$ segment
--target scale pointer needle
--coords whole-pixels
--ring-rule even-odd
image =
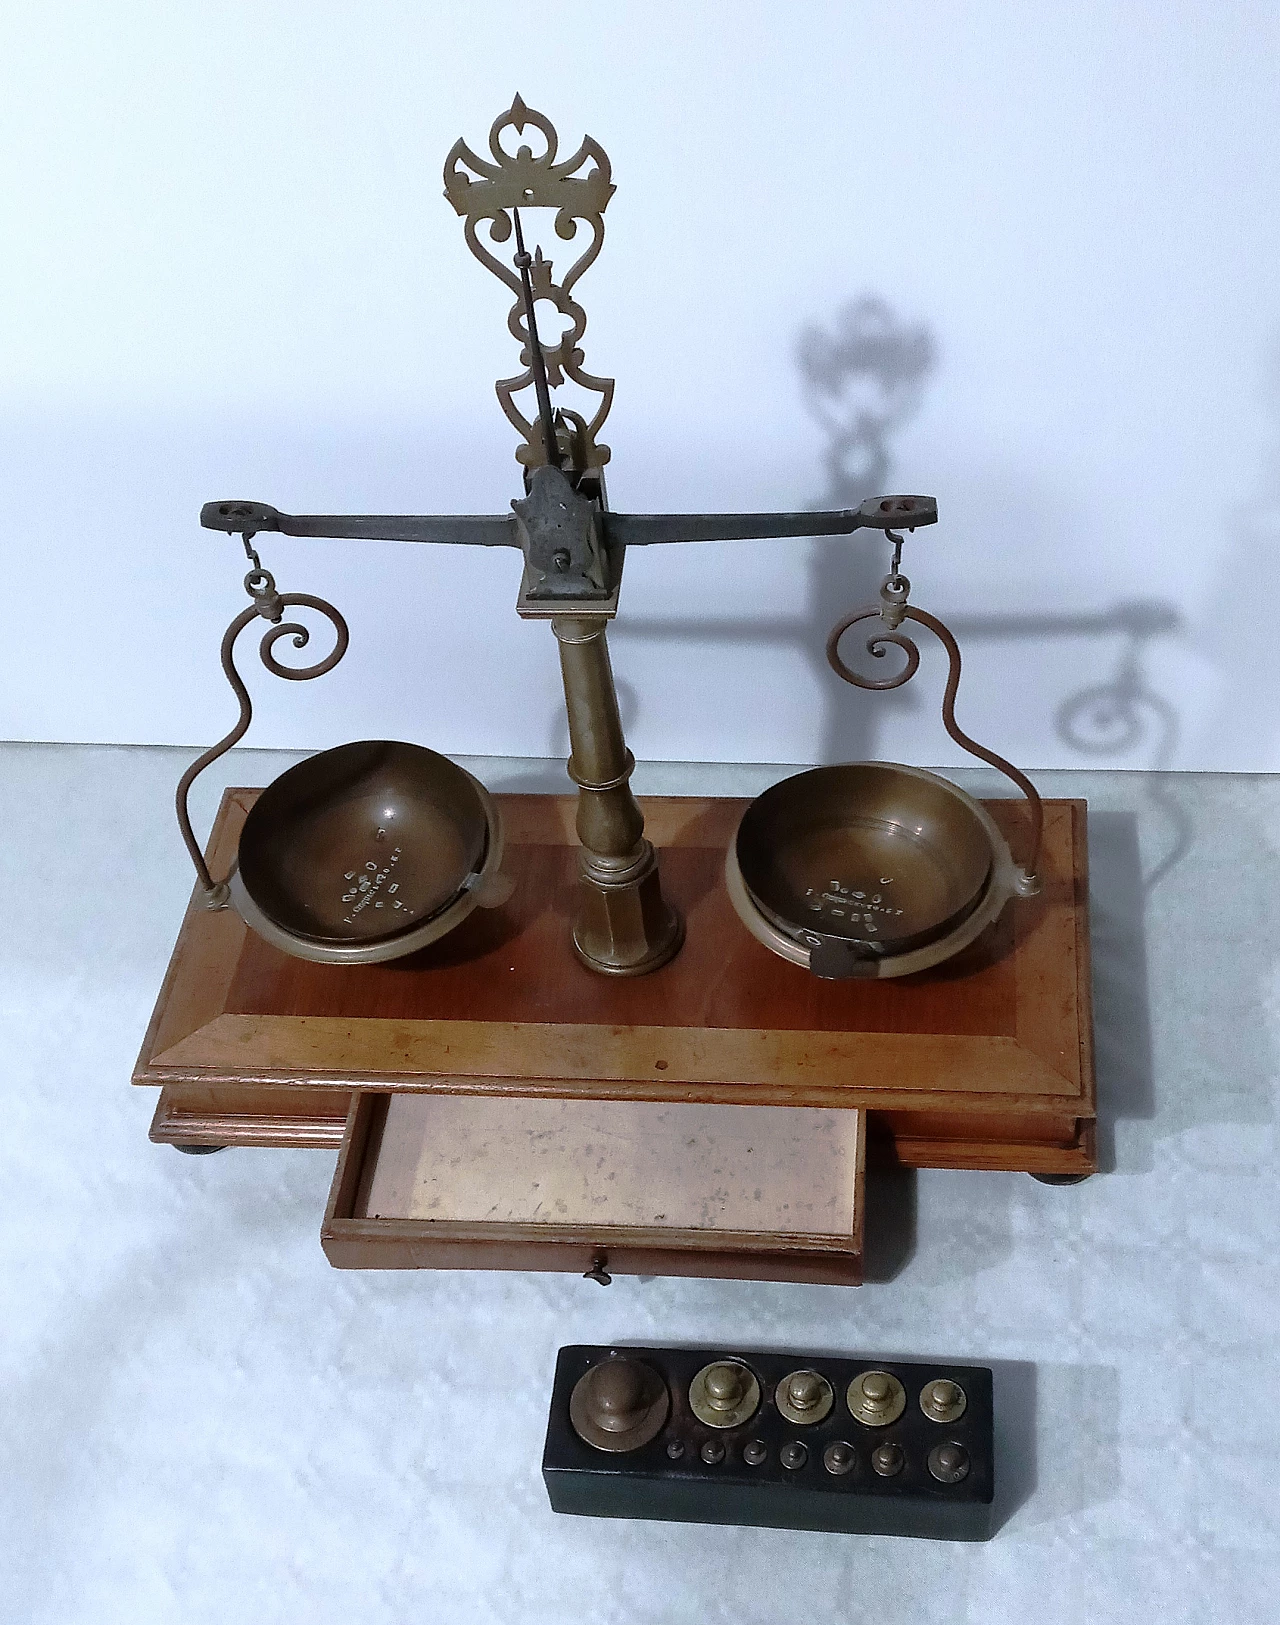
[[[521,277],[532,370],[547,461],[555,468],[561,469],[563,461],[554,427],[545,360],[537,331],[530,272],[531,256],[526,252],[518,208],[512,207],[518,251],[513,261]]]

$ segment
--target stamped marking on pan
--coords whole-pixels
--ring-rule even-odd
[[[844,884],[836,879],[830,881],[826,889],[819,893],[814,887],[805,888],[806,909],[835,919],[861,923],[872,937],[877,933],[877,916],[887,919],[900,917],[904,910],[885,900],[883,889],[893,884],[893,877],[880,877],[877,882],[859,887]]]
[[[342,901],[353,905],[343,921],[347,925],[355,924],[355,917],[371,906],[377,909],[389,908],[409,912],[401,899],[396,895],[400,889],[400,883],[390,879],[402,853],[402,848],[395,847],[384,867],[373,861],[367,861],[363,868],[345,872],[343,878],[348,888],[343,894]],[[378,837],[385,833],[379,829]]]

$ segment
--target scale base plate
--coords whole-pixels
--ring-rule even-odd
[[[686,945],[670,963],[644,978],[602,978],[577,963],[569,931],[578,878],[573,796],[499,796],[516,890],[503,908],[473,915],[450,936],[406,960],[360,967],[317,966],[287,957],[253,935],[232,910],[211,913],[192,898],[133,1079],[162,1089],[151,1138],[177,1144],[340,1146],[354,1093],[366,1090],[858,1108],[866,1111],[869,1159],[905,1165],[1081,1174],[1096,1172],[1093,1034],[1090,998],[1085,805],[1080,801],[1047,801],[1042,895],[1013,901],[995,925],[959,957],[920,975],[889,981],[825,983],[773,956],[741,927],[723,885],[723,854],[747,802],[728,798],[641,798],[648,833],[660,850],[664,889],[687,920]],[[229,863],[255,789],[227,791],[209,846],[215,873]],[[985,802],[1005,834],[1017,837],[1018,803]]]

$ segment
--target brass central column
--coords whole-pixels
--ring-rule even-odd
[[[628,785],[635,761],[624,740],[606,637],[606,616],[555,614],[550,618],[559,648],[571,745],[568,772],[579,788],[576,828],[580,843],[580,897],[572,933],[576,954],[591,969],[610,975],[638,975],[658,968],[677,952],[685,936],[683,920],[662,896],[656,852],[643,833],[645,820]]]

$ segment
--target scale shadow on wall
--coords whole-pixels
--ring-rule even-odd
[[[824,488],[807,503],[812,509],[851,508],[894,487],[894,442],[918,413],[938,364],[939,342],[929,325],[905,320],[881,297],[866,294],[840,308],[828,326],[810,324],[798,336],[794,354],[806,410],[823,436],[819,452]],[[1141,761],[1149,772],[1172,767],[1181,732],[1177,710],[1151,685],[1145,658],[1154,641],[1183,631],[1178,607],[1159,599],[1126,600],[1098,612],[1036,612],[952,616],[948,620],[962,647],[977,640],[1037,644],[1049,639],[1093,637],[1119,647],[1108,673],[1064,695],[1054,710],[1054,735],[1086,765]],[[850,546],[847,538],[816,538],[810,543],[805,610],[798,617],[641,617],[621,619],[610,634],[619,641],[697,641],[712,644],[792,648],[811,669],[823,700],[818,760],[828,763],[876,757],[879,733],[918,701],[907,690],[872,694],[853,693],[829,671],[824,652],[827,633],[840,612],[876,601],[887,560],[877,549]],[[1180,827],[1172,803],[1165,809],[1173,830],[1162,872],[1184,852],[1189,832]]]

